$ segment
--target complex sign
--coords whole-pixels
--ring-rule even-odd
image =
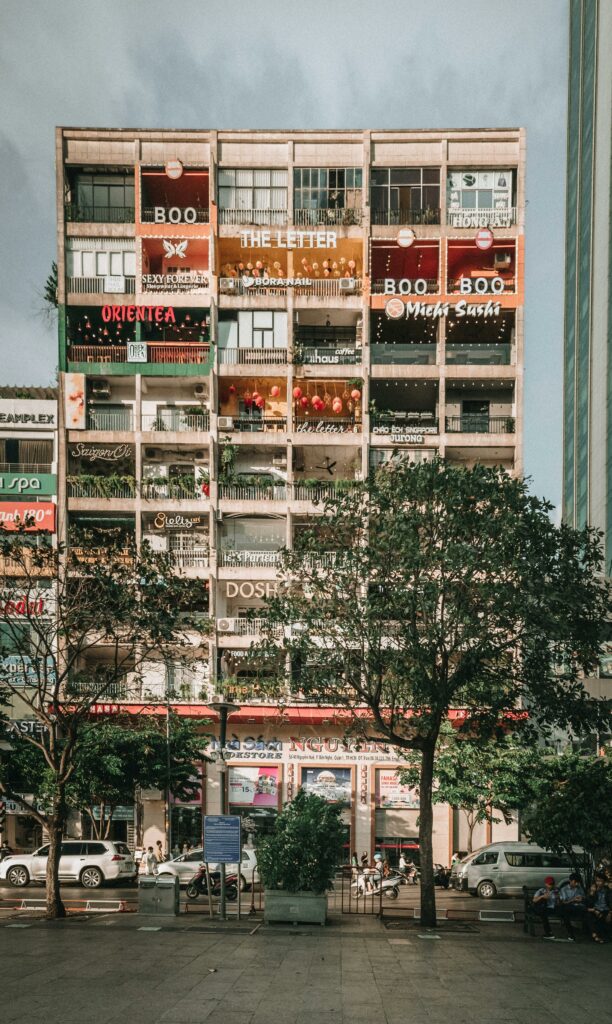
[[[319,796],[327,802],[339,806],[350,806],[352,801],[352,768],[333,768],[303,767],[301,777],[301,785],[306,792]]]
[[[356,431],[357,424],[347,424],[343,422],[309,420],[307,421],[299,422],[296,427],[296,432],[304,433],[308,432],[325,433],[344,433]]]
[[[465,300],[460,300],[453,304],[447,302],[425,303],[419,301],[403,303],[400,298],[390,298],[385,305],[385,312],[388,318],[393,319],[416,317],[423,317],[434,319],[448,316],[450,312],[454,313],[457,319],[466,317],[481,318],[485,319],[500,316],[501,304],[490,300],[482,304],[469,303]]]
[[[44,474],[24,472],[22,473],[0,473],[0,494],[22,494],[26,495],[45,494],[51,495],[55,493],[56,485],[56,474]]]
[[[498,209],[494,210],[448,210],[449,226],[456,228],[508,228],[512,226],[512,211],[508,209]]]
[[[11,502],[0,502],[0,524],[8,531],[16,531],[27,522],[26,532],[55,532],[55,504],[51,502],[41,502],[32,504]]]
[[[285,232],[279,231],[273,232],[269,230],[250,230],[240,231],[240,243],[243,248],[283,248],[287,249],[304,248],[310,249],[314,248],[327,249],[337,247],[337,231],[315,231],[289,230]]]
[[[51,400],[21,399],[0,399],[0,430],[6,426],[16,427],[21,430],[44,429],[52,429],[57,426],[57,406],[55,401]]]

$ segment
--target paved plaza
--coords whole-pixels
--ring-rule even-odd
[[[255,925],[250,923],[208,924],[202,917],[156,918],[127,914],[74,919],[50,924],[20,916],[0,922],[1,1020],[18,1024],[196,1024],[215,1021],[219,1024],[463,1024],[588,1024],[608,1020],[612,1003],[612,949],[585,943],[548,942],[524,936],[520,925],[444,923],[434,937],[414,922],[383,923],[371,918],[334,918],[327,928]]]

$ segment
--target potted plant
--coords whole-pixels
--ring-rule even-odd
[[[334,808],[318,796],[299,790],[294,800],[286,806],[276,820],[273,834],[262,840],[258,847],[258,867],[265,890],[265,905],[264,918],[266,922],[316,923],[325,925],[327,904],[326,890],[330,887],[335,872],[343,857],[344,830],[339,817],[339,809]]]

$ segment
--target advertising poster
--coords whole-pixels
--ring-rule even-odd
[[[376,807],[382,809],[419,809],[420,804],[418,789],[401,783],[396,769],[376,769],[375,799]]]
[[[351,803],[352,793],[352,770],[348,768],[335,768],[302,767],[301,785],[308,793],[317,795],[332,804],[349,807]]]
[[[85,374],[76,372],[65,373],[65,415],[66,427],[69,429],[85,429]]]
[[[7,502],[1,501],[0,506],[0,523],[6,531],[17,531],[21,525],[26,524],[26,532],[55,532],[55,504],[51,502],[24,503]]]
[[[250,807],[278,807],[279,767],[247,766],[245,767],[231,767],[229,773],[229,801],[231,805]]]

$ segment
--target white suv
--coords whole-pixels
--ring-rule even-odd
[[[59,881],[79,882],[83,887],[91,889],[99,888],[107,880],[130,880],[136,878],[137,870],[132,853],[125,843],[102,840],[65,840],[62,844],[59,866]],[[0,864],[0,879],[6,880],[15,887],[23,887],[32,882],[45,882],[49,846],[48,844],[29,854],[14,854],[4,859]]]

